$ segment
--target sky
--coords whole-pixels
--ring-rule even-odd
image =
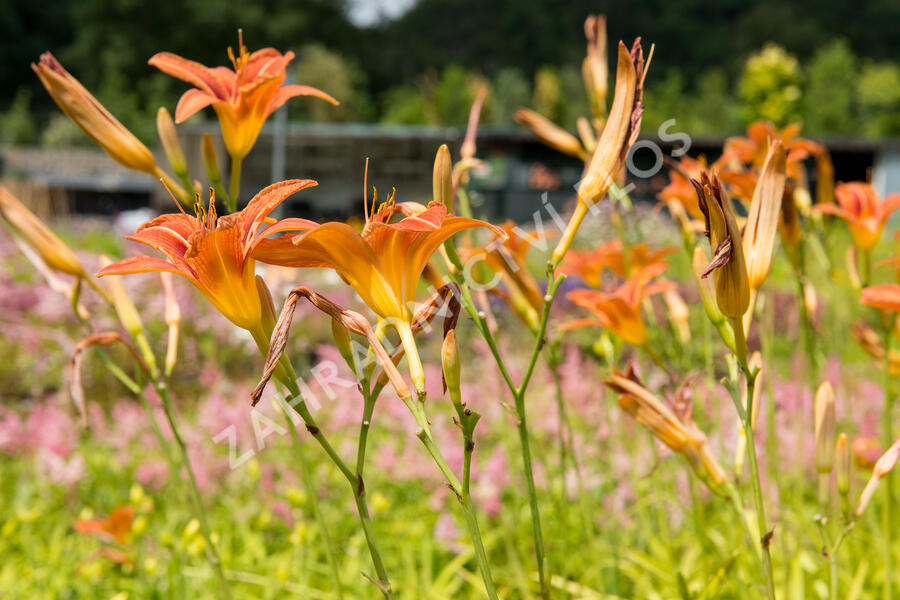
[[[385,19],[392,19],[401,15],[409,9],[417,0],[351,0],[350,4],[349,13],[350,18],[356,25],[363,26],[368,26]]]

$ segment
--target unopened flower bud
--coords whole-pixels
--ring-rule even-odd
[[[124,286],[123,277],[118,275],[110,275],[105,278],[105,283],[111,297],[114,308],[120,321],[125,329],[132,337],[136,338],[143,330],[142,322],[138,312],[127,291]],[[101,256],[99,261],[102,268],[109,266],[113,262],[106,256]]]
[[[854,512],[857,517],[861,516],[875,492],[881,480],[891,472],[900,458],[900,440],[898,438],[878,460],[875,465],[872,476],[867,483],[861,495]]]
[[[163,285],[165,296],[165,321],[168,327],[168,336],[165,363],[165,373],[167,377],[171,374],[177,361],[179,334],[181,319],[181,314],[174,291],[172,275],[170,272],[160,272],[160,277]]]
[[[218,161],[214,143],[210,134],[206,133],[202,136],[201,149],[201,153],[204,166],[211,184],[219,197],[225,198],[224,188],[222,184],[222,180],[218,165]]]
[[[817,159],[816,166],[816,200],[817,204],[832,204],[835,202],[834,189],[835,185],[834,180],[834,167],[828,151],[823,148]]]
[[[562,153],[584,160],[587,155],[578,138],[538,113],[532,110],[520,107],[515,113],[515,121],[526,127],[546,145]]]
[[[841,433],[837,438],[835,446],[835,467],[837,488],[842,497],[849,493],[850,485],[850,480],[851,458],[849,442],[846,433]]]
[[[691,180],[697,192],[699,206],[705,217],[710,245],[713,255],[712,261],[700,277],[714,275],[716,287],[716,302],[722,314],[732,319],[740,319],[748,309],[750,301],[750,286],[741,237],[741,232],[736,221],[731,200],[727,197],[719,179],[715,175],[709,176],[705,172],[700,180]]]
[[[591,105],[592,111],[597,118],[604,118],[606,114],[607,82],[608,72],[606,19],[604,15],[589,15],[585,21],[584,27],[587,44],[587,51],[582,67],[582,75]]]
[[[40,56],[39,62],[31,66],[51,96],[64,113],[115,160],[128,168],[153,174],[158,170],[151,151],[104,108],[95,97],[64,69],[51,53],[47,52]]]
[[[459,354],[455,330],[451,329],[445,336],[443,341],[441,357],[444,380],[447,387],[450,391],[452,397],[459,394],[460,384],[460,365]]]
[[[795,202],[792,187],[788,185],[786,188],[782,198],[779,222],[779,229],[781,236],[782,242],[785,246],[794,247],[802,240],[802,231],[800,222],[798,209]]]
[[[697,283],[702,303],[705,311],[709,319],[715,324],[723,322],[727,319],[719,309],[716,299],[715,285],[713,279],[702,276],[708,264],[708,260],[705,253],[701,247],[697,245],[694,249],[692,261],[692,266]]]
[[[271,335],[277,320],[277,315],[271,293],[264,279],[260,276],[256,275],[255,279],[260,300],[261,308],[261,321],[267,335]]]
[[[87,279],[83,266],[71,249],[54,234],[40,219],[16,198],[4,187],[0,186],[0,214],[9,224],[16,233],[32,248],[36,251],[47,266],[54,270]]]
[[[750,288],[759,290],[769,273],[774,249],[775,237],[778,229],[782,198],[784,194],[786,159],[784,146],[777,140],[770,147],[758,179],[751,203],[742,242],[746,263]]]
[[[358,368],[355,354],[354,354],[350,332],[346,326],[337,319],[332,319],[332,333],[335,344],[341,356],[352,371],[356,373]]]
[[[174,122],[171,116],[165,107],[160,107],[157,116],[157,129],[160,140],[168,160],[175,174],[180,178],[185,178],[188,172],[186,163],[182,148],[177,135]]]
[[[442,144],[438,150],[435,158],[433,172],[433,200],[444,204],[449,212],[453,212],[453,199],[452,162],[449,149],[446,144]]]
[[[687,305],[675,289],[668,289],[663,294],[663,298],[667,306],[669,319],[678,336],[679,340],[685,344],[690,343],[690,313]]]
[[[832,472],[835,449],[835,401],[833,389],[830,382],[826,381],[821,384],[816,392],[814,405],[815,423],[816,464],[818,472],[824,474]]]
[[[584,117],[579,117],[576,122],[577,130],[583,146],[588,153],[592,153],[596,147],[597,141],[593,128],[589,120]]]

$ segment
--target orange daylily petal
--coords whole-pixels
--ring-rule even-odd
[[[102,268],[97,274],[97,278],[108,275],[126,275],[153,272],[169,272],[176,273],[185,277],[193,283],[198,284],[197,280],[187,271],[181,270],[169,261],[157,258],[144,256],[136,256],[126,258]]]
[[[181,123],[196,113],[210,105],[220,100],[215,96],[205,91],[196,88],[187,91],[181,96],[175,110],[175,123]]]
[[[332,222],[321,225],[312,231],[294,238],[295,249],[288,260],[273,263],[285,266],[302,267],[332,267],[359,294],[363,301],[382,317],[403,317],[402,302],[380,268],[380,261],[372,249],[363,239],[355,229],[343,223]]]
[[[134,509],[130,506],[125,506],[114,509],[106,519],[86,520],[75,521],[74,529],[79,533],[94,535],[105,541],[123,544],[127,542],[130,535],[132,523],[134,516]]]
[[[266,217],[279,205],[292,195],[301,190],[319,185],[315,180],[307,179],[295,179],[276,183],[268,186],[255,195],[241,212],[243,228],[243,239],[245,243],[249,243],[251,238],[257,235],[259,226]],[[310,221],[303,220],[305,225],[298,227],[298,230],[305,230],[313,228],[318,225]]]
[[[149,59],[148,64],[154,66],[160,70],[172,76],[187,82],[198,88],[223,99],[227,97],[228,90],[222,84],[221,79],[213,74],[210,69],[200,63],[182,57],[169,52],[160,52]]]
[[[861,303],[865,305],[885,310],[900,312],[900,284],[881,284],[883,285],[870,286],[863,289],[861,293]]]
[[[885,220],[896,210],[900,209],[900,192],[886,196],[882,204],[882,213]]]
[[[250,330],[260,322],[262,311],[254,273],[254,260],[245,260],[242,247],[240,230],[236,223],[229,226],[219,227],[214,230],[199,230],[191,236],[189,249],[185,256],[185,260],[196,273],[196,278],[200,284],[199,288],[224,316],[242,328]]]
[[[282,106],[285,102],[291,98],[299,96],[313,96],[326,101],[335,106],[340,104],[335,98],[323,91],[311,86],[294,84],[281,86],[270,102],[266,114],[270,114]]]

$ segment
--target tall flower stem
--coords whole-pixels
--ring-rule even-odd
[[[416,410],[416,405],[412,398],[408,397],[403,400],[413,413],[418,426],[417,435],[444,476],[451,489],[456,495],[462,506],[470,536],[473,545],[475,557],[482,575],[488,597],[492,600],[499,600],[491,572],[478,523],[475,509],[469,493],[467,477],[471,462],[471,455],[464,460],[464,477],[466,481],[465,485],[458,479],[448,464],[434,441],[427,418],[422,410]]]
[[[889,448],[893,440],[893,416],[895,399],[892,392],[890,368],[890,347],[892,335],[892,319],[883,319],[883,328],[882,343],[884,350],[883,365],[883,384],[885,403],[882,415],[883,443],[885,448]],[[882,507],[882,533],[884,541],[884,552],[885,568],[883,600],[891,600],[893,583],[893,562],[892,558],[893,520],[894,487],[892,479],[887,478],[887,494]]]
[[[575,471],[579,497],[583,497],[584,491],[581,469],[575,449],[573,428],[566,409],[562,383],[562,378],[559,368],[562,363],[562,358],[558,341],[554,341],[549,345],[548,362],[553,378],[558,417],[558,430],[561,471],[563,479],[563,489],[565,494],[565,478],[567,463],[570,461]]]
[[[357,472],[353,471],[336,451],[321,430],[306,404],[297,381],[296,373],[287,355],[283,355],[276,371],[276,377],[290,394],[283,399],[282,406],[287,413],[288,406],[302,419],[308,432],[319,444],[350,485],[367,545],[376,573],[377,579],[367,576],[370,581],[378,587],[386,599],[393,600],[393,592],[381,554],[376,541],[373,527],[365,496],[365,487],[360,466],[364,458],[365,439],[361,434],[357,462]],[[269,351],[270,339],[264,328],[250,332],[264,357]],[[366,409],[370,419],[374,406],[374,397],[366,396]],[[294,432],[295,417],[292,413],[289,418]]]
[[[206,556],[216,576],[221,596],[225,600],[231,600],[230,591],[217,550],[213,542],[194,474],[180,430],[177,425],[166,382],[162,379],[146,340],[142,338],[144,342],[142,346],[147,362],[151,365],[149,375],[156,390],[161,399],[166,417],[180,451],[180,462],[188,473],[189,484],[188,493],[195,515],[199,522],[206,547]],[[173,476],[178,476],[180,469],[170,450],[170,445],[165,438],[154,415],[150,404],[140,385],[121,370],[103,350],[101,355],[108,370],[141,400],[147,412],[157,437],[172,471]],[[77,299],[72,305],[75,316],[86,330],[90,332],[92,328],[89,322],[81,316],[77,309]],[[111,305],[108,297],[104,296]]]
[[[532,522],[532,531],[535,547],[535,552],[542,598],[549,599],[549,567],[545,555],[539,507],[535,486],[525,406],[525,395],[539,355],[546,342],[545,337],[551,306],[561,283],[565,279],[564,275],[556,277],[554,262],[548,263],[548,288],[543,302],[542,313],[532,352],[524,375],[519,385],[515,383],[499,351],[496,340],[491,331],[486,318],[478,309],[472,299],[471,292],[464,278],[459,275],[464,270],[455,248],[449,241],[445,246],[450,261],[456,268],[456,274],[451,275],[461,290],[461,304],[472,319],[489,348],[505,382],[513,396],[517,419],[517,425]]]
[[[756,453],[754,432],[751,417],[753,410],[753,395],[759,369],[750,370],[745,361],[742,357],[739,361],[747,382],[747,406],[743,405],[736,381],[728,388],[742,423],[747,442],[747,455],[750,472],[754,503],[760,540],[759,539],[763,566],[763,573],[766,583],[768,600],[775,600],[775,590],[771,556],[769,547],[771,536],[766,518]],[[735,324],[740,329],[740,322]]]
[[[291,380],[283,382],[290,392],[292,397],[286,400],[287,404],[293,408],[304,422],[307,430],[315,439],[344,476],[351,488],[357,508],[359,518],[378,579],[369,578],[379,589],[387,600],[393,599],[393,592],[381,554],[376,540],[371,518],[365,496],[365,486],[361,473],[354,473],[336,451],[324,435],[308,409],[296,381]]]
[[[738,489],[731,480],[727,480],[725,484],[725,491],[730,504],[735,510],[748,539],[753,540],[753,533],[752,528],[744,509],[744,503],[741,495]],[[753,544],[754,554],[759,564],[760,568],[764,568],[760,548]]]
[[[212,567],[218,581],[222,598],[229,600],[231,595],[218,552],[212,539],[211,530],[208,523],[194,473],[183,438],[178,427],[167,386],[164,381],[154,380],[154,386],[162,401],[163,409],[179,450],[182,463],[188,475],[190,496],[203,538],[206,544],[207,558]]]
[[[228,196],[225,200],[229,203],[227,207],[230,213],[236,212],[238,203],[240,188],[242,164],[242,158],[232,156],[231,164],[230,181]]]
[[[289,414],[285,412],[285,417],[292,439],[295,451],[294,455],[297,459],[302,480],[310,498],[311,507],[323,538],[325,552],[331,572],[336,599],[340,600],[343,598],[343,591],[340,577],[340,573],[333,541],[318,502],[314,480],[299,437],[294,423]]]

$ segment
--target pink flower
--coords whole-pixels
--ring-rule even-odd
[[[79,453],[67,458],[45,448],[40,448],[37,453],[35,459],[38,472],[55,484],[68,487],[77,483],[83,477],[85,470],[85,460]]]
[[[272,514],[282,519],[286,526],[289,528],[294,527],[295,519],[289,506],[286,502],[279,500],[272,502],[270,509]]]
[[[142,486],[157,490],[161,489],[167,480],[169,472],[168,464],[163,460],[146,460],[139,465],[135,472],[135,478]]]

